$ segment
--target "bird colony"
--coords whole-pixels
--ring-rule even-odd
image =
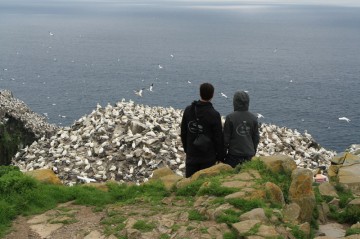
[[[29,171],[42,168],[48,168],[54,170],[65,185],[73,185],[78,183],[94,181],[101,182],[112,180],[120,182],[131,182],[140,183],[145,182],[152,177],[152,170],[162,167],[167,166],[180,175],[184,176],[185,166],[185,156],[180,137],[180,127],[183,111],[169,107],[153,107],[140,105],[122,100],[113,106],[109,104],[105,107],[98,105],[91,114],[83,116],[70,127],[60,128],[51,138],[44,137],[18,152],[13,159],[13,164],[20,167],[21,171]],[[328,151],[318,145],[308,133],[301,134],[298,131],[267,124],[262,124],[260,128],[261,139],[258,149],[258,155],[286,154],[292,157],[299,167],[315,169],[320,166],[329,166],[330,160],[336,152]]]
[[[18,99],[14,98],[12,92],[7,90],[0,90],[0,122],[6,123],[8,119],[9,115],[10,116],[24,123],[24,127],[31,132],[33,132],[37,138],[39,138],[44,135],[49,136],[51,135],[59,129],[56,125],[47,123],[44,117],[30,110],[26,104],[22,101]]]

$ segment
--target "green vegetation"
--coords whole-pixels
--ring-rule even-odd
[[[265,164],[261,161],[257,159],[258,160],[254,160],[244,163],[243,165],[239,165],[236,169],[237,170],[245,171],[251,169],[256,170],[260,173],[261,177],[262,178],[256,181],[261,184],[268,182],[271,182],[275,184],[281,188],[283,193],[284,197],[286,203],[289,203],[289,199],[288,194],[291,182],[292,181],[288,179],[291,178],[291,174],[285,172],[279,173],[275,173],[268,169]]]
[[[218,215],[216,218],[216,222],[219,223],[227,223],[225,224],[230,225],[234,223],[239,222],[239,216],[243,213],[241,212],[237,212],[233,210],[229,209],[228,210],[224,210],[222,214]]]
[[[183,206],[185,210],[176,212],[180,215],[188,211],[188,220],[195,221],[185,226],[187,230],[196,230],[207,234],[207,228],[203,226],[198,228],[193,227],[201,221],[209,220],[202,211],[196,210],[192,206],[199,196],[205,196],[208,212],[225,204],[227,209],[214,213],[216,223],[224,223],[230,226],[234,223],[239,222],[239,217],[244,213],[256,208],[263,208],[267,217],[274,215],[274,209],[279,207],[266,198],[259,197],[254,199],[237,198],[225,199],[226,196],[240,190],[235,188],[229,188],[221,186],[227,175],[223,174],[206,178],[201,178],[180,189],[173,188],[170,192],[166,189],[161,181],[151,181],[140,186],[111,183],[107,184],[109,190],[105,192],[92,187],[82,186],[67,187],[42,183],[20,172],[17,167],[9,166],[0,166],[0,239],[6,234],[12,221],[19,215],[27,216],[44,212],[57,206],[57,204],[72,201],[76,204],[90,206],[97,211],[106,209],[107,216],[101,222],[106,236],[114,235],[118,238],[126,238],[122,231],[125,227],[126,220],[131,214],[122,212],[119,208],[124,205],[131,205],[146,204],[146,210],[134,212],[138,219],[166,212],[170,209],[162,203],[163,198],[170,196],[172,204]],[[272,182],[280,187],[286,197],[290,186],[289,175],[271,173],[260,160],[255,160],[239,166],[232,172],[245,171],[256,170],[261,174],[261,178],[255,180],[255,189],[266,182]],[[345,189],[339,185],[336,186],[340,201],[339,208],[330,205],[331,217],[341,223],[356,223],[360,215],[360,208],[347,204],[353,197],[350,191]],[[58,217],[49,223],[71,223],[75,222],[74,212],[65,207],[61,207],[57,209],[63,217]],[[155,221],[138,220],[132,227],[142,232],[150,232],[157,226]],[[292,236],[301,239],[308,236],[295,225],[286,224],[286,227],[291,229]],[[313,186],[317,203],[328,202],[334,198],[321,195],[316,185]],[[224,239],[234,239],[239,237],[238,233],[233,230],[222,235]],[[317,228],[317,219],[319,213],[315,207],[311,224],[312,229]],[[261,225],[259,224],[240,236],[255,235]],[[185,225],[175,224],[171,226],[172,233],[177,231]],[[348,229],[347,235],[359,233],[359,229]],[[161,234],[160,238],[165,239],[172,237],[167,233]],[[116,204],[115,208],[106,206],[110,204]],[[276,215],[279,219],[279,224],[281,220],[281,215]]]
[[[189,220],[202,221],[207,220],[207,218],[198,211],[196,210],[191,210],[188,212],[189,216],[188,215]]]
[[[223,235],[223,239],[237,239],[238,237],[237,233],[233,230],[230,232],[224,233]]]
[[[344,236],[348,236],[356,234],[360,234],[360,228],[351,228],[346,231],[346,235]]]
[[[133,226],[133,228],[138,230],[142,232],[147,232],[152,231],[156,227],[155,223],[151,222],[148,222],[144,220],[138,220]]]
[[[103,219],[100,223],[104,225],[104,234],[107,236],[114,235],[118,237],[118,238],[122,236],[119,232],[123,229],[125,228],[125,223],[124,223],[127,218],[122,215],[121,212],[114,210],[110,211],[108,211],[107,214],[108,217]]]
[[[71,187],[52,185],[39,182],[32,178],[21,173],[17,167],[9,166],[0,166],[0,237],[4,236],[16,216],[21,215],[31,215],[41,213],[56,207],[57,204],[72,201],[76,204],[91,206],[99,209],[110,203],[116,203],[120,202],[124,204],[129,204],[139,202],[157,203],[162,199],[169,194],[161,182],[156,181],[139,186],[128,186],[124,184],[120,185],[116,184],[108,184],[109,192],[104,192],[92,187],[77,186]]]

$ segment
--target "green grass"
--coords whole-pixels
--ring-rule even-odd
[[[169,239],[172,237],[170,235],[166,234],[161,234],[159,238],[160,239]]]
[[[238,189],[230,188],[221,186],[221,183],[219,178],[211,178],[207,184],[205,185],[207,186],[202,186],[198,191],[197,196],[206,195],[210,195],[218,197],[222,197],[233,193],[238,191]]]
[[[199,190],[205,181],[205,179],[200,179],[195,181],[190,183],[190,184],[186,186],[176,190],[176,196],[192,197],[196,196]]]
[[[155,223],[151,222],[148,222],[144,220],[138,220],[133,226],[133,228],[138,230],[142,232],[147,232],[152,231],[156,227]]]
[[[260,208],[266,208],[266,205],[264,201],[259,199],[245,200],[247,199],[237,198],[233,198],[235,199],[230,199],[224,200],[236,208],[237,208],[243,211],[243,213],[246,212],[253,210],[251,209]]]
[[[225,223],[230,226],[230,225],[234,223],[239,222],[239,216],[243,213],[241,212],[237,212],[233,210],[229,209],[225,210],[224,210],[222,214],[218,215],[215,220],[216,220],[217,223]]]
[[[360,228],[351,228],[347,230],[345,236],[356,235],[356,234],[360,234]]]
[[[191,210],[187,213],[189,214],[188,217],[189,220],[199,221],[203,221],[208,219],[198,211],[194,209],[192,210]]]
[[[339,204],[340,208],[345,208],[349,202],[353,199],[354,199],[354,197],[352,193],[349,189],[345,189],[345,187],[339,183],[338,183],[334,186],[339,196],[340,201]]]
[[[125,223],[124,223],[127,218],[121,215],[121,213],[117,211],[109,211],[107,214],[108,217],[102,220],[100,224],[104,225],[104,234],[107,236],[114,235],[118,237],[118,238],[122,236],[122,235],[119,234],[120,231],[125,228]]]
[[[55,207],[60,203],[72,201],[76,204],[92,206],[97,210],[102,210],[107,204],[114,203],[118,203],[129,204],[139,202],[146,202],[159,204],[162,199],[169,194],[162,183],[156,181],[138,186],[132,186],[113,184],[108,185],[110,191],[104,192],[92,187],[84,187],[80,186],[68,187],[60,185],[53,185],[42,183],[32,178],[21,173],[17,167],[9,166],[0,166],[0,238],[4,236],[10,227],[12,221],[19,215],[32,215],[42,213]]]
[[[271,182],[275,184],[280,187],[283,193],[284,197],[286,203],[289,203],[289,198],[288,194],[291,182],[291,175],[292,174],[283,172],[279,173],[275,173],[268,169],[264,163],[258,159],[255,159],[238,166],[237,171],[246,171],[251,169],[255,170],[259,172],[261,176],[261,179],[255,180],[259,183],[263,184],[267,182]]]
[[[237,233],[233,230],[231,232],[227,232],[223,234],[223,239],[237,239],[238,237]]]

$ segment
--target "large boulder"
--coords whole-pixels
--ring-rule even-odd
[[[50,169],[39,169],[37,170],[30,171],[23,173],[26,175],[33,177],[38,180],[42,182],[59,185],[63,184],[62,183],[61,181],[54,172]]]
[[[285,205],[285,201],[283,193],[279,186],[271,182],[267,182],[265,185],[265,189],[268,196],[271,202],[283,206]]]
[[[321,195],[325,196],[338,197],[338,195],[334,186],[328,182],[324,182],[319,185],[319,191]]]
[[[307,169],[300,168],[295,170],[294,170],[291,177],[292,181],[289,190],[289,199],[293,202],[297,203],[301,209],[299,218],[300,222],[311,222],[312,214],[315,207],[316,203],[314,192],[312,187],[313,179],[313,174],[311,170]]]
[[[194,181],[198,179],[199,178],[203,177],[212,176],[220,174],[220,173],[226,171],[230,171],[234,169],[230,166],[231,165],[220,163],[211,167],[201,170],[197,172],[191,176],[191,180]]]
[[[337,177],[338,181],[342,184],[346,186],[355,194],[360,194],[360,156],[356,155],[346,152],[339,154],[331,160],[332,164],[329,169],[329,176]]]
[[[277,155],[267,156],[263,156],[259,157],[260,161],[264,162],[265,164],[272,172],[279,173],[285,172],[290,174],[291,172],[297,168],[295,161],[290,157],[286,155],[278,154]]]

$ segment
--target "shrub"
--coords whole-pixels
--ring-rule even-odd
[[[189,220],[202,221],[206,220],[207,218],[200,213],[198,212],[200,211],[195,210],[191,210],[187,213],[189,214],[188,218]]]
[[[138,220],[133,226],[133,228],[138,230],[142,232],[147,232],[151,231],[156,227],[154,223],[151,222],[149,223],[144,220]]]
[[[226,200],[228,203],[241,210],[244,212],[247,212],[253,209],[258,208],[262,208],[266,207],[266,206],[265,202],[259,199],[247,200],[240,198],[236,198],[232,199],[228,199]]]

